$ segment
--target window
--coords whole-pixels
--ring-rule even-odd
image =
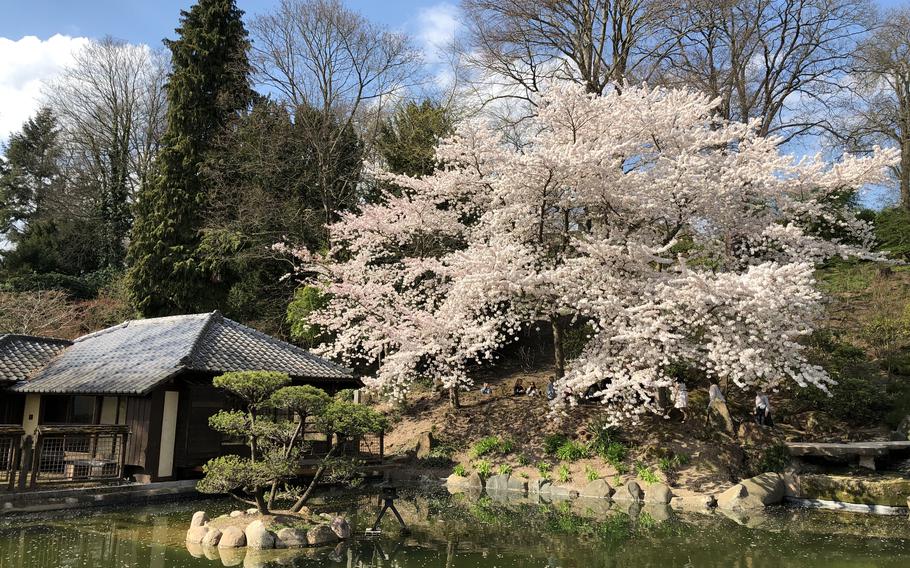
[[[43,396],[43,410],[40,423],[47,424],[95,424],[96,408],[98,404],[97,397],[91,396]]]

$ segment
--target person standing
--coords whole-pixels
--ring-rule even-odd
[[[680,411],[682,418],[681,422],[685,423],[687,419],[688,397],[688,391],[684,382],[680,380],[675,380],[673,388],[674,408]]]
[[[769,398],[767,394],[760,390],[756,391],[754,412],[756,425],[773,427],[773,422],[771,418],[771,407]]]

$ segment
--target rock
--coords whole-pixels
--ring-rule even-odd
[[[225,529],[222,534],[218,544],[218,548],[241,548],[246,546],[246,536],[244,531],[240,527],[232,526]]]
[[[784,497],[785,489],[782,477],[776,473],[766,473],[742,481],[720,494],[717,498],[719,508],[730,510],[748,510],[761,509],[769,505],[780,503]]]
[[[223,566],[237,566],[242,565],[246,555],[246,550],[239,548],[225,548],[219,547],[217,551]]]
[[[633,480],[629,480],[623,487],[617,489],[613,496],[615,500],[638,502],[642,500],[644,494],[641,488],[637,482]]]
[[[307,543],[311,546],[320,546],[334,543],[339,540],[336,534],[328,524],[321,524],[309,529],[306,534]]]
[[[550,484],[548,493],[551,498],[557,500],[576,499],[579,495],[578,491],[569,487],[554,485]]]
[[[879,477],[864,475],[800,474],[800,498],[827,500],[850,503],[896,507],[905,507],[906,498],[910,493],[910,479],[896,476],[885,476]]]
[[[508,490],[508,484],[510,476],[507,473],[502,475],[493,475],[487,479],[485,486],[488,491],[504,491]]]
[[[900,422],[897,427],[896,432],[903,434],[906,439],[910,438],[910,415],[906,415]]]
[[[306,531],[302,529],[286,527],[279,530],[276,536],[276,546],[279,541],[284,548],[295,548],[304,547],[308,544]]]
[[[222,531],[216,528],[210,527],[207,532],[201,543],[205,547],[217,547],[222,536]]]
[[[258,513],[258,509],[254,507],[255,508],[249,508],[246,510],[246,514],[249,515],[253,515]]]
[[[510,476],[507,482],[507,489],[508,491],[524,493],[527,492],[528,487],[528,483],[525,479],[518,477]]]
[[[549,491],[550,481],[545,479],[539,478],[531,480],[528,484],[528,492],[534,494],[545,493]]]
[[[656,483],[648,487],[648,488],[644,495],[644,501],[648,503],[663,504],[669,504],[673,496],[671,489],[665,483]]]
[[[196,526],[188,530],[186,536],[186,542],[194,544],[201,544],[206,535],[208,531],[208,528],[204,526]]]
[[[235,511],[230,512],[229,517],[231,518],[235,518],[243,516],[245,514],[243,511],[237,510],[233,510]]]
[[[613,489],[607,481],[603,479],[597,479],[588,483],[584,489],[579,493],[583,497],[602,499],[610,499],[614,493]]]
[[[714,496],[710,494],[686,494],[682,495],[674,495],[672,502],[673,506],[683,509],[701,511],[701,510],[712,509],[717,506],[717,502]]]
[[[451,489],[462,490],[473,488],[480,489],[483,487],[483,483],[478,474],[474,473],[467,476],[459,476],[453,473],[446,480],[447,487]]]
[[[802,492],[799,475],[794,472],[790,471],[782,474],[782,480],[784,484],[784,497],[793,497],[797,498],[801,497]]]
[[[245,531],[247,547],[254,549],[271,549],[275,547],[275,537],[265,526],[261,520],[255,520],[246,527]]]
[[[200,527],[205,525],[209,520],[209,518],[205,511],[198,511],[193,514],[190,526],[190,528]]]
[[[350,538],[351,534],[351,527],[348,521],[342,517],[336,517],[331,521],[330,527],[337,537],[342,540]]]
[[[424,458],[429,457],[431,451],[435,445],[435,441],[431,432],[426,431],[419,434],[415,447],[415,454],[417,458]]]

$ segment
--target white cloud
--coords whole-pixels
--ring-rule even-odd
[[[422,47],[429,62],[436,63],[441,62],[443,51],[453,43],[459,26],[459,10],[455,5],[443,2],[421,9],[417,17],[417,31],[416,36]]]
[[[75,51],[86,44],[89,40],[83,37],[74,37],[57,34],[44,41],[32,35],[16,40],[0,37],[0,141],[6,140],[11,133],[20,129],[23,122],[29,118],[38,108],[41,98],[42,81],[51,78],[70,62]]]

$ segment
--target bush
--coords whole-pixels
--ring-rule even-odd
[[[566,483],[570,480],[571,476],[570,470],[567,465],[563,464],[557,469],[557,476],[558,480],[562,483]]]
[[[600,478],[600,474],[595,470],[589,466],[585,466],[585,476],[588,481],[592,481],[596,480]]]
[[[537,463],[535,467],[536,467],[542,478],[549,479],[552,466],[550,463],[541,461]]]
[[[877,214],[875,221],[875,232],[877,243],[877,249],[889,251],[893,257],[905,260],[910,260],[910,212],[900,206],[883,210]]]
[[[563,461],[574,461],[588,457],[588,450],[583,444],[572,441],[567,441],[556,450],[556,457]]]
[[[292,338],[308,346],[315,346],[319,341],[322,331],[319,325],[310,322],[311,314],[323,308],[328,304],[329,297],[316,286],[305,286],[295,291],[293,299],[288,306],[286,320],[290,325]]]
[[[649,467],[639,462],[636,466],[636,471],[637,477],[649,485],[651,485],[660,481],[660,479],[654,471]]]
[[[460,477],[466,477],[467,474],[466,469],[463,464],[457,464],[453,469],[453,474]]]
[[[482,478],[486,478],[490,476],[492,472],[492,464],[487,460],[478,460],[473,464],[475,470]]]
[[[10,292],[32,292],[50,290],[58,290],[64,292],[70,297],[76,299],[93,299],[97,294],[99,289],[96,282],[90,282],[83,278],[69,275],[51,272],[31,274],[7,278],[0,286],[0,290]]]
[[[482,439],[475,443],[471,450],[472,455],[477,458],[489,455],[496,454],[504,455],[510,453],[514,447],[514,443],[510,440],[502,440],[497,436],[490,436]]]
[[[498,473],[501,475],[508,475],[512,473],[513,469],[510,465],[506,464],[501,464],[498,468]]]
[[[564,434],[550,434],[545,437],[543,443],[544,453],[550,456],[554,456],[559,448],[569,440]]]
[[[792,459],[785,444],[775,444],[764,451],[756,464],[756,468],[759,473],[766,472],[782,472],[788,467]]]

